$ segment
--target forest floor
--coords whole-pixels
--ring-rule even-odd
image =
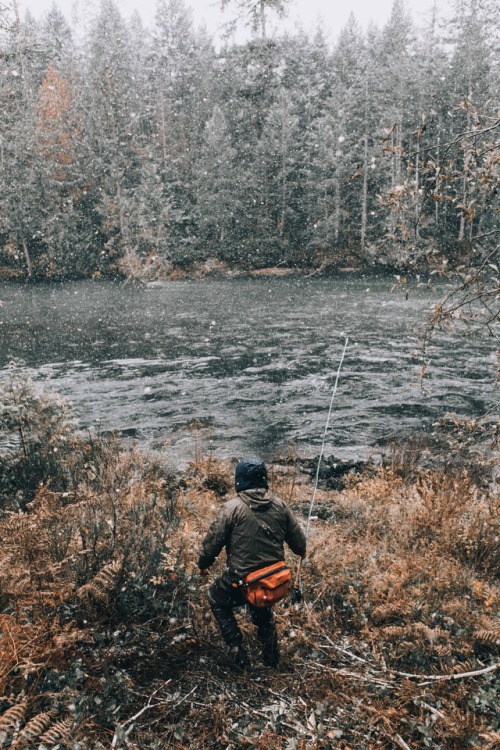
[[[0,521],[0,748],[25,748],[223,750],[253,748],[280,750],[407,748],[459,749],[500,747],[498,678],[500,589],[499,494],[466,469],[410,468],[403,461],[345,474],[341,489],[318,491],[302,573],[302,603],[282,602],[275,608],[282,656],[278,671],[262,666],[253,628],[244,609],[237,614],[255,665],[253,673],[236,673],[221,641],[204,596],[210,581],[197,575],[196,560],[202,539],[221,502],[231,496],[234,464],[200,456],[180,474],[165,469],[156,457],[126,448],[116,440],[82,441],[75,438],[65,466],[72,482],[62,491],[56,481],[40,483],[34,497],[21,508],[4,506]],[[271,469],[271,488],[288,502],[305,525],[311,494],[311,477],[290,460]],[[214,567],[214,576],[224,568],[222,559]]]

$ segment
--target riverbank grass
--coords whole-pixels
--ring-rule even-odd
[[[166,469],[158,457],[127,448],[113,438],[81,437],[67,428],[64,444],[72,446],[35,486],[18,484],[15,502],[8,503],[4,493],[0,521],[0,747],[96,749],[111,748],[270,748],[284,750],[400,748],[492,748],[498,745],[499,574],[499,500],[466,470],[420,470],[408,475],[393,468],[370,467],[364,472],[346,476],[343,490],[319,490],[301,582],[304,599],[301,604],[281,603],[276,609],[282,656],[279,672],[263,667],[252,625],[243,610],[238,615],[256,667],[250,676],[234,673],[206,604],[206,581],[197,575],[196,561],[201,539],[222,502],[232,494],[234,464],[199,455],[182,473]],[[311,490],[310,479],[291,462],[271,467],[272,487],[305,520]],[[223,561],[216,562],[214,574],[222,570]]]

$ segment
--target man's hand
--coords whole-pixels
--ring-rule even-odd
[[[209,575],[209,571],[206,567],[205,569],[200,569],[199,572],[200,576],[205,577]]]

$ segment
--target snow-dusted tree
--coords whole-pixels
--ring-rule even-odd
[[[415,128],[413,134],[413,150],[408,159],[409,181],[414,183],[414,216],[407,217],[411,225],[410,232],[416,240],[441,231],[446,215],[438,195],[441,187],[438,166],[442,150],[446,142],[446,129],[449,118],[448,95],[446,83],[449,73],[449,57],[443,43],[436,1],[426,19],[420,37],[417,42],[417,53],[415,62],[418,72]],[[437,183],[433,192],[435,199],[426,201],[427,186],[434,177]]]
[[[409,123],[414,122],[413,109],[415,98],[415,33],[412,20],[408,13],[404,0],[394,0],[390,17],[383,30],[380,49],[380,80],[379,89],[384,105],[382,125],[386,126],[385,150],[390,156],[390,188],[395,188],[402,185],[404,178],[402,159],[405,144],[409,136]]]
[[[283,262],[293,254],[294,239],[300,231],[299,192],[300,187],[297,172],[300,143],[297,114],[289,92],[282,87],[278,92],[276,101],[269,110],[261,141],[262,150],[265,161],[265,203],[264,210],[269,222],[269,228],[272,233],[270,239],[275,247],[276,257],[270,257],[269,260]]]
[[[316,235],[315,223],[318,217],[318,209],[323,197],[322,178],[324,165],[318,158],[318,150],[322,150],[323,142],[323,135],[318,125],[328,110],[334,85],[334,79],[330,49],[321,28],[317,28],[312,38],[304,32],[285,37],[282,42],[284,68],[281,81],[293,103],[294,111],[298,119],[295,152],[295,182],[294,197],[295,225],[293,235],[293,253],[296,258],[307,265],[313,260],[311,251],[315,247]]]
[[[313,123],[310,138],[315,144],[312,163],[317,173],[316,184],[310,186],[316,193],[314,221],[315,231],[311,246],[316,249],[320,259],[327,260],[330,255],[340,262],[346,248],[360,260],[364,254],[367,232],[368,190],[374,147],[373,127],[377,108],[374,101],[373,80],[374,74],[369,63],[368,53],[360,28],[352,16],[343,30],[333,53],[332,64],[333,75],[332,90],[323,114]]]
[[[75,48],[72,31],[65,17],[61,12],[55,2],[43,18],[39,34],[39,58],[46,68],[50,65],[54,67],[66,77],[69,77],[73,71],[75,59]]]
[[[158,150],[162,166],[172,174],[172,180],[179,180],[191,172],[191,159],[189,138],[191,109],[189,105],[192,94],[193,72],[190,63],[194,52],[195,42],[191,15],[183,0],[159,0],[157,5],[155,29],[153,35],[153,56],[151,62],[151,75],[156,97],[156,136],[158,143]]]
[[[236,149],[234,187],[240,209],[235,221],[234,233],[235,239],[232,257],[241,261],[260,263],[267,249],[273,231],[267,207],[266,168],[265,147],[262,142],[270,109],[276,100],[282,68],[280,51],[276,43],[257,40],[245,45],[224,50],[219,57],[216,74],[221,104],[229,129],[232,145]]]
[[[353,177],[361,172],[360,179],[360,249],[362,258],[372,264],[377,241],[383,233],[384,219],[380,210],[379,196],[380,192],[380,183],[383,167],[382,161],[379,124],[382,118],[382,104],[378,98],[379,55],[381,36],[377,28],[370,24],[367,32],[362,56],[360,60],[362,113],[360,117],[361,148],[360,155],[360,166],[353,175]]]
[[[67,81],[50,63],[46,75],[40,87],[36,107],[36,133],[37,181],[36,204],[41,217],[37,233],[38,239],[43,249],[38,263],[45,276],[67,275],[79,268],[82,273],[88,259],[78,257],[81,240],[76,207],[81,196],[82,186],[79,171],[79,142],[81,135],[81,127],[78,121],[70,87]]]
[[[470,133],[469,137],[462,139],[463,153],[454,168],[460,171],[460,188],[456,190],[456,201],[458,225],[457,232],[458,240],[472,239],[482,213],[481,196],[476,174],[477,152],[474,135],[478,125],[474,114],[480,110],[487,117],[494,117],[498,112],[498,95],[500,80],[498,73],[498,42],[500,35],[500,10],[497,3],[490,0],[456,0],[455,13],[450,23],[450,40],[454,43],[450,70],[449,105],[455,111],[450,136],[456,139],[463,132]]]
[[[21,22],[16,12],[14,26],[0,38],[1,48],[0,105],[0,185],[0,237],[7,264],[30,278],[34,272],[32,255],[35,251],[33,237],[38,221],[36,201],[34,130],[33,96],[29,65],[30,55],[36,47],[30,18],[27,27]]]
[[[210,80],[214,52],[211,44],[204,34],[197,34],[194,30],[190,11],[183,0],[158,0],[152,51],[148,64],[150,70],[149,93],[153,117],[151,124],[153,144],[161,178],[173,208],[182,212],[184,233],[179,239],[179,259],[186,261],[193,245],[196,219],[195,198],[197,179],[197,160],[200,153],[204,124],[209,119],[213,106],[213,87]]]
[[[103,258],[104,266],[115,261],[134,246],[127,219],[131,197],[139,180],[140,162],[141,93],[137,85],[134,73],[130,34],[113,0],[102,0],[100,13],[93,25],[91,39],[88,84],[86,95],[88,106],[86,129],[92,161],[87,165],[89,184],[97,210],[101,217],[100,231],[106,239]]]
[[[0,2],[0,32],[10,32],[14,29],[15,23],[15,13],[14,4],[13,0]]]
[[[199,159],[197,163],[197,205],[199,220],[200,239],[203,248],[211,245],[215,246],[217,253],[223,256],[225,246],[235,241],[233,233],[236,219],[239,213],[238,195],[234,185],[237,180],[237,170],[235,166],[236,151],[231,145],[231,140],[226,121],[220,107],[215,107],[213,114],[205,125],[204,138]]]
[[[254,31],[259,31],[262,39],[266,39],[267,35],[267,19],[269,12],[276,14],[279,18],[285,16],[288,0],[221,0],[221,7],[234,9],[237,13],[235,22],[242,20],[246,25],[250,25]]]
[[[171,197],[162,179],[160,167],[151,154],[143,150],[138,182],[128,202],[127,224],[131,245],[118,263],[119,270],[126,276],[143,280],[153,280],[164,277],[172,270],[174,259],[177,263],[183,253],[189,254],[186,249],[185,226],[186,218],[180,209],[174,207]]]
[[[373,113],[370,109],[372,97],[371,93],[366,48],[361,30],[352,14],[347,25],[342,31],[334,52],[333,62],[335,74],[335,101],[340,125],[335,156],[336,175],[335,180],[335,210],[336,214],[335,233],[337,242],[342,230],[343,245],[352,248],[355,252],[361,245],[364,251],[366,233],[366,215],[362,219],[363,209],[366,213],[366,206],[362,206],[364,181],[368,174],[369,142],[369,132],[373,132]],[[341,216],[345,217],[340,227]]]

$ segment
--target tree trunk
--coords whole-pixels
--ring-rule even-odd
[[[28,248],[24,235],[21,240],[27,270],[28,278],[32,278],[32,266]]]
[[[468,162],[467,153],[469,146],[467,139],[464,139],[464,154],[463,173],[462,192],[461,201],[464,207],[464,208],[461,212],[460,219],[458,237],[458,241],[463,241],[465,236],[466,216],[465,211],[465,206],[467,206],[468,195],[467,194],[467,164]],[[470,110],[468,107],[467,112],[467,131],[469,132],[471,128],[471,117]],[[469,91],[468,100],[471,101],[472,95],[471,87],[469,87]]]
[[[286,149],[285,126],[285,121],[283,118],[282,127],[282,141],[281,145],[282,151],[282,169],[281,192],[281,216],[279,224],[279,233],[282,238],[284,230],[286,211]]]
[[[125,251],[127,256],[131,250],[131,243],[125,213],[122,196],[121,185],[118,179],[116,181],[116,189],[118,205],[118,212],[120,235],[120,242]]]
[[[420,225],[420,195],[419,191],[420,189],[420,162],[421,140],[421,128],[419,127],[417,131],[417,140],[415,160],[415,222],[416,240],[420,239],[420,233],[419,229]]]
[[[162,150],[163,164],[165,165],[167,160],[166,137],[165,112],[165,104],[164,99],[162,94],[161,99],[161,134]]]
[[[439,134],[437,138],[436,159],[436,166],[435,189],[435,193],[437,197],[439,196],[440,184],[440,138]],[[439,229],[439,221],[440,217],[439,206],[440,201],[435,199],[435,218],[436,230]]]
[[[340,202],[341,198],[340,181],[340,161],[341,153],[340,149],[337,149],[336,156],[336,168],[335,191],[335,207],[334,230],[334,236],[336,244],[338,244],[340,233]]]
[[[20,69],[24,93],[27,101],[29,98],[29,93],[27,83],[27,78],[25,72],[24,56],[22,48],[20,44],[20,37],[19,33],[20,29],[20,16],[18,2],[17,0],[13,0],[13,6],[15,17],[15,44],[16,56]]]
[[[368,179],[368,136],[365,130],[364,139],[364,158],[363,173],[362,194],[361,217],[361,223],[360,240],[362,253],[364,254],[366,246],[367,216]]]
[[[368,94],[368,82],[365,80],[365,100],[364,123],[363,148],[363,179],[362,186],[361,209],[361,223],[360,238],[361,250],[364,255],[366,245],[367,217],[368,189],[368,171],[369,167],[368,162],[368,111],[369,107]]]
[[[266,27],[265,8],[265,4],[264,0],[260,0],[259,7],[259,16],[261,31],[261,36],[264,41],[266,38]]]
[[[465,232],[465,227],[466,219],[464,210],[462,210],[460,216],[458,238],[459,242],[464,240]],[[462,202],[465,207],[467,198],[467,185],[466,168],[464,162],[464,169],[462,189]]]

